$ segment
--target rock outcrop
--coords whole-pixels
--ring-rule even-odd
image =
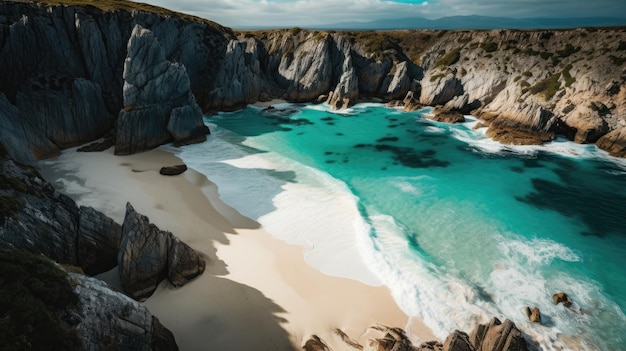
[[[414,345],[403,329],[378,325],[369,328],[381,334],[381,337],[370,338],[367,345],[361,345],[356,343],[341,331],[337,332],[346,344],[346,349],[373,351],[527,351],[527,345],[520,330],[509,319],[501,323],[497,318],[493,318],[488,324],[482,324],[477,326],[470,335],[458,330],[451,333],[446,339],[443,344],[437,341],[424,342],[418,346]],[[324,341],[314,334],[305,343],[302,349],[314,351],[326,351],[331,350]]]
[[[20,250],[43,255],[58,262],[80,267],[87,274],[94,275],[108,271],[118,265],[123,288],[129,295],[138,299],[150,296],[160,281],[166,278],[176,287],[181,286],[205,271],[205,261],[199,254],[168,232],[161,231],[144,216],[138,213],[128,203],[125,220],[122,226],[100,212],[90,207],[78,207],[72,199],[58,192],[32,168],[11,160],[0,144],[0,210],[0,241]]]
[[[568,308],[572,306],[573,302],[570,297],[566,293],[562,292],[558,292],[553,295],[553,301],[555,305],[562,303],[563,305],[564,306]]]
[[[197,142],[205,140],[208,129],[203,122],[202,113],[191,91],[190,80],[184,65],[166,60],[165,53],[152,31],[136,25],[131,34],[128,44],[123,76],[124,81],[123,98],[124,106],[119,113],[117,121],[117,136],[115,154],[129,154],[147,150],[173,140],[176,143]]]
[[[3,348],[12,349],[89,350],[178,350],[174,337],[148,310],[145,306],[118,292],[113,291],[102,281],[65,269],[43,256],[11,248],[0,240],[0,275],[3,317],[10,327],[2,335]]]
[[[590,144],[610,132],[626,126],[626,76],[624,72],[626,33],[617,29],[542,31],[462,31],[330,32],[293,29],[236,33],[205,20],[193,19],[158,8],[147,9],[140,4],[119,2],[115,10],[75,6],[41,5],[30,3],[5,1],[0,4],[0,63],[5,73],[0,82],[0,133],[12,156],[25,162],[56,155],[62,148],[93,140],[113,131],[117,133],[117,153],[124,154],[144,150],[169,141],[185,143],[203,140],[206,130],[202,122],[201,113],[235,109],[256,101],[280,98],[295,102],[317,101],[321,95],[335,109],[345,108],[362,99],[379,99],[384,102],[404,98],[410,90],[414,95],[409,110],[421,105],[441,105],[444,109],[481,117],[490,128],[489,135],[500,142],[516,144],[543,143],[561,133],[578,142]],[[614,135],[597,145],[617,155]]]
[[[470,335],[470,340],[476,351],[526,351],[528,348],[525,340],[522,335],[521,331],[517,328],[513,322],[507,319],[503,322],[496,318],[494,318],[487,324],[481,324],[474,329]]]
[[[105,349],[128,350],[178,350],[173,334],[160,324],[159,320],[151,314],[145,306],[120,293],[113,291],[102,281],[79,274],[70,272],[69,275],[75,285],[74,289],[80,300],[81,306],[80,310],[76,312],[78,321],[76,329],[82,341],[84,350]]]
[[[607,151],[611,156],[620,157],[626,157],[626,127],[621,127],[610,132],[600,138],[596,143],[597,146],[602,149]]]
[[[137,300],[141,300],[150,297],[161,281],[166,278],[176,287],[181,286],[204,272],[206,263],[202,257],[187,245],[176,238],[169,232],[162,231],[149,221],[147,217],[136,212],[130,203],[127,203],[125,219],[122,228],[122,239],[118,259],[118,263],[121,283],[124,291]]]
[[[0,203],[2,207],[2,214],[0,220],[0,239],[16,248],[38,254],[42,254],[58,262],[79,266],[88,274],[98,274],[109,270],[117,265],[116,259],[121,237],[121,226],[108,217],[90,207],[78,207],[73,200],[57,191],[32,168],[11,160],[6,154],[2,155],[4,149],[0,147],[0,163],[2,183],[0,187]]]

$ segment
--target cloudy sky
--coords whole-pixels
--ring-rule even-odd
[[[247,0],[138,0],[148,3],[209,19],[230,27],[268,26],[273,27],[312,26],[331,23],[397,18],[422,17],[433,19],[457,15],[481,15],[517,18],[532,17],[596,17],[605,16],[626,18],[626,0]]]

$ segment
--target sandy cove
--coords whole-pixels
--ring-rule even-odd
[[[191,169],[179,176],[167,177],[159,174],[160,167],[183,163],[175,155],[163,149],[127,156],[114,156],[112,149],[99,153],[81,153],[69,148],[57,159],[40,162],[40,169],[45,178],[77,201],[78,205],[91,206],[122,222],[127,201],[162,229],[170,231],[206,257],[207,268],[204,274],[184,287],[176,289],[163,283],[145,303],[152,313],[173,332],[181,350],[284,350],[299,349],[306,339],[314,334],[322,338],[336,351],[347,347],[333,331],[340,329],[365,346],[369,337],[381,335],[368,328],[377,323],[409,329],[414,343],[436,339],[430,330],[419,320],[407,316],[397,305],[386,287],[373,287],[353,280],[325,275],[305,263],[301,247],[287,244],[274,238],[254,221],[243,216],[220,200],[216,186],[203,175]],[[101,276],[114,285],[116,271]]]

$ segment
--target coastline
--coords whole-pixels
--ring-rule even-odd
[[[72,149],[65,150],[58,159],[40,162],[41,172],[47,180],[59,187],[80,205],[92,206],[121,223],[124,213],[124,206],[127,201],[162,229],[169,231],[206,256],[207,268],[205,274],[178,290],[163,283],[145,303],[153,314],[173,332],[181,350],[222,349],[297,349],[313,334],[323,338],[331,348],[341,349],[346,344],[333,332],[338,328],[361,344],[366,344],[368,338],[378,335],[368,327],[377,324],[405,328],[416,343],[437,339],[421,321],[408,317],[397,305],[386,287],[373,287],[350,279],[327,276],[305,263],[302,248],[275,239],[255,222],[241,215],[220,200],[217,187],[203,175],[191,169],[179,176],[165,177],[158,173],[160,167],[183,163],[175,155],[162,148],[128,156],[113,156],[112,149],[99,153],[79,153]]]

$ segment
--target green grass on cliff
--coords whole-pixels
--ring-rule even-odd
[[[42,257],[25,252],[12,249],[0,243],[0,343],[2,350],[8,351],[17,350],[75,350],[81,348],[81,341],[73,325],[77,322],[70,317],[71,313],[79,308],[79,298],[74,292],[67,274],[48,260]]]
[[[458,62],[460,58],[460,48],[455,48],[447,53],[443,56],[437,60],[436,64],[435,62],[435,67],[445,67],[449,66]]]
[[[556,93],[560,87],[560,83],[559,79],[562,73],[557,73],[539,82],[532,86],[529,90],[533,94],[538,94],[543,95],[546,101],[550,100]]]
[[[13,0],[14,2],[31,3],[35,3],[47,5],[60,5],[94,7],[104,11],[130,11],[137,10],[156,14],[161,16],[172,17],[177,17],[194,21],[204,22],[221,29],[226,29],[226,28],[212,21],[191,15],[177,12],[164,8],[143,3],[124,0],[99,0],[95,1],[89,0]]]

